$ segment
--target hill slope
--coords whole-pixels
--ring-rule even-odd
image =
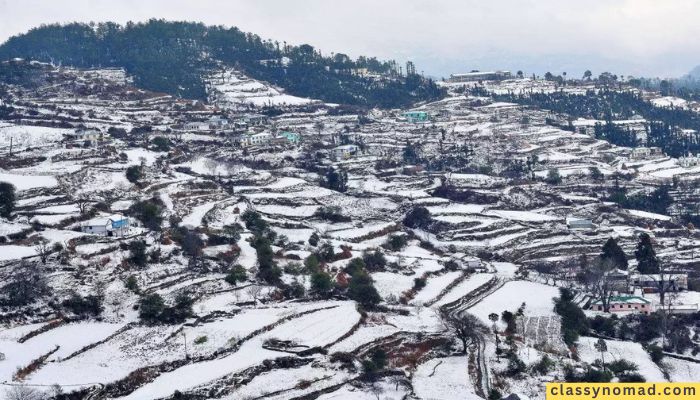
[[[151,20],[144,23],[128,23],[123,26],[115,23],[51,25],[44,25],[12,38],[0,46],[0,61],[17,57],[78,67],[123,67],[133,76],[136,84],[148,89],[185,97],[202,99],[206,97],[203,75],[226,66],[236,67],[253,78],[266,81],[284,88],[291,94],[337,103],[367,106],[391,107],[406,106],[416,101],[437,99],[444,94],[431,80],[414,75],[403,77],[391,72],[396,70],[396,62],[381,62],[374,58],[360,57],[355,61],[343,54],[326,57],[309,45],[291,46],[283,45],[237,29],[218,26],[206,26],[200,23]],[[373,74],[380,74],[382,78],[361,76],[352,72],[365,69]]]

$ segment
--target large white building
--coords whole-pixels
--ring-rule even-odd
[[[449,79],[450,82],[466,82],[485,81],[489,81],[510,79],[512,76],[509,71],[487,71],[483,72],[479,71],[474,72],[457,74],[452,74]]]
[[[92,234],[107,236],[123,236],[129,233],[130,229],[130,223],[129,218],[119,214],[116,214],[106,217],[95,218],[81,223],[80,226],[82,232]]]

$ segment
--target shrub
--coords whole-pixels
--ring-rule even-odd
[[[163,299],[160,295],[156,294],[152,294],[142,297],[139,303],[139,318],[149,323],[154,323],[158,322],[160,317],[162,313],[165,308],[165,303]]]
[[[163,204],[159,199],[155,198],[148,200],[140,201],[132,205],[129,209],[129,214],[138,219],[146,228],[156,231],[160,229],[163,219],[162,215],[163,209]]]
[[[133,275],[130,275],[125,281],[125,287],[129,290],[137,294],[140,290],[138,284],[137,278]]]
[[[140,166],[133,165],[133,166],[128,167],[126,171],[126,177],[128,181],[134,184],[138,182],[142,177],[142,171]]]
[[[555,365],[554,361],[545,354],[541,358],[540,360],[535,363],[532,367],[533,372],[538,374],[543,375],[547,374]]]
[[[426,278],[415,278],[414,281],[413,289],[417,291],[425,287],[426,285]]]
[[[347,216],[343,215],[341,208],[337,206],[324,206],[319,208],[315,211],[314,216],[315,216],[321,219],[336,223],[339,222],[350,222],[351,218]]]
[[[359,273],[362,273],[365,269],[366,265],[363,259],[361,258],[352,258],[345,268],[345,272],[351,276],[353,276]]]
[[[15,188],[13,184],[6,182],[0,182],[0,217],[9,218],[14,210],[16,201]]]
[[[235,286],[237,283],[244,282],[247,278],[247,273],[246,269],[242,266],[237,264],[231,268],[231,270],[226,274],[225,281],[230,284]]]
[[[146,251],[147,246],[145,241],[141,240],[137,240],[129,243],[129,250],[130,254],[129,261],[136,266],[142,268],[146,266],[148,259]]]
[[[314,247],[317,246],[320,239],[318,234],[315,232],[313,232],[310,236],[309,240],[308,241],[310,245]]]
[[[351,278],[348,288],[348,297],[356,301],[366,307],[371,307],[381,302],[381,298],[373,284],[372,278],[366,273],[359,273]]]
[[[659,364],[662,360],[664,356],[662,348],[656,345],[650,344],[652,345],[648,345],[646,349],[650,356],[650,357],[654,363]]]
[[[408,244],[408,240],[406,235],[401,235],[398,234],[394,235],[390,235],[384,245],[384,247],[393,251],[400,251]]]
[[[333,290],[334,284],[329,274],[322,271],[319,271],[311,275],[311,287],[314,292],[320,295],[327,295]]]
[[[642,383],[646,382],[646,381],[645,377],[638,373],[630,373],[626,374],[620,375],[618,377],[619,382],[630,383]]]
[[[208,337],[205,335],[203,335],[198,337],[194,340],[194,344],[198,345],[201,344],[205,343],[208,341]]]
[[[362,259],[367,269],[372,272],[375,272],[383,270],[387,263],[387,261],[383,253],[378,249],[372,251],[365,251],[362,256]]]
[[[431,224],[432,220],[430,213],[427,208],[422,206],[418,206],[413,208],[408,212],[403,221],[404,225],[410,228],[426,228]]]
[[[71,297],[63,301],[62,305],[76,315],[90,315],[97,316],[101,314],[103,310],[102,303],[102,299],[99,297],[94,295],[90,295],[83,297],[76,293],[74,293]]]
[[[638,370],[638,366],[633,363],[623,359],[619,359],[614,361],[613,361],[606,364],[606,368],[612,372],[616,375],[624,374],[631,372],[635,372]]]

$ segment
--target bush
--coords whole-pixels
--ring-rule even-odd
[[[308,241],[311,246],[315,247],[317,246],[320,239],[318,234],[315,232],[313,232],[310,236],[309,240]]]
[[[428,209],[422,206],[418,206],[413,208],[408,212],[403,221],[404,225],[410,228],[427,228],[432,222],[432,218]]]
[[[352,258],[348,263],[344,270],[348,274],[351,276],[364,272],[366,265],[362,258]]]
[[[557,185],[561,183],[562,179],[557,169],[552,168],[548,170],[548,173],[546,179],[545,177],[545,182],[553,185]]]
[[[238,264],[233,266],[224,279],[228,283],[234,286],[241,282],[244,282],[247,278],[247,273],[246,269],[242,266]]]
[[[318,271],[311,275],[311,289],[316,293],[324,296],[329,294],[334,288],[334,284],[332,279],[328,273],[322,271]]]
[[[6,182],[0,182],[0,217],[9,218],[11,215],[15,208],[16,197],[15,192],[15,187],[13,184]]]
[[[633,363],[623,359],[619,359],[614,361],[613,361],[606,364],[606,368],[612,372],[616,375],[627,374],[625,373],[635,372],[638,370],[638,366]]]
[[[367,269],[372,272],[382,271],[386,265],[387,261],[383,253],[378,249],[372,252],[370,251],[365,251],[362,256],[362,259]]]
[[[359,273],[351,278],[348,288],[348,297],[356,301],[366,307],[371,307],[381,302],[381,298],[373,284],[371,277],[366,273]]]
[[[142,171],[140,166],[133,165],[133,166],[128,167],[126,171],[126,176],[127,180],[133,184],[136,184],[142,177]]]
[[[158,136],[151,141],[154,146],[155,151],[164,152],[165,152],[169,151],[170,147],[170,140],[164,137]]]
[[[149,323],[154,323],[158,322],[160,317],[162,313],[165,308],[165,303],[163,299],[160,295],[156,294],[152,294],[142,297],[139,303],[139,318]]]
[[[137,240],[129,243],[129,250],[130,254],[129,261],[137,267],[142,268],[146,266],[148,259],[146,251],[147,246],[145,241],[141,240]]]
[[[208,337],[205,335],[197,337],[194,341],[194,344],[198,345],[201,344],[205,343],[208,341]]]
[[[347,216],[343,215],[341,208],[337,206],[324,206],[319,208],[315,211],[314,216],[320,219],[336,223],[339,222],[350,222],[351,218]]]
[[[134,275],[130,275],[125,281],[125,287],[129,290],[135,293],[139,293],[140,289],[139,288],[137,279]]]
[[[417,291],[425,287],[427,282],[426,283],[426,278],[415,278],[414,281],[413,289]]]
[[[70,298],[63,301],[62,305],[76,315],[90,315],[97,316],[101,314],[103,310],[102,303],[102,299],[99,297],[94,295],[90,295],[83,297],[76,293],[74,293]]]
[[[646,349],[650,356],[650,357],[654,363],[658,364],[662,361],[664,356],[662,348],[656,345],[650,344],[652,345],[648,345]]]
[[[547,374],[555,365],[554,361],[545,354],[541,358],[540,360],[535,363],[532,367],[533,372],[538,374],[543,375]]]
[[[570,346],[574,345],[580,335],[588,332],[588,320],[583,312],[576,303],[573,302],[574,295],[569,289],[563,288],[559,288],[560,296],[554,299],[555,305],[555,312],[561,316],[561,330],[564,342]]]
[[[618,381],[620,382],[629,383],[642,383],[646,382],[646,381],[645,377],[638,373],[630,373],[628,374],[619,375],[618,377]]]
[[[138,219],[148,229],[156,231],[160,230],[163,219],[162,215],[163,209],[163,205],[160,199],[155,198],[148,200],[140,201],[132,205],[129,209],[129,214]]]
[[[393,251],[399,251],[403,249],[408,243],[408,239],[406,235],[394,234],[396,235],[390,235],[384,245],[384,247]]]

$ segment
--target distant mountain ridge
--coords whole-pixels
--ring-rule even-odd
[[[206,99],[205,75],[226,66],[235,67],[253,78],[274,84],[297,96],[320,99],[327,102],[373,107],[403,107],[419,101],[440,99],[445,93],[432,81],[416,74],[401,77],[395,62],[363,57],[353,60],[341,53],[326,57],[309,45],[291,46],[243,32],[234,27],[208,26],[200,23],[152,20],[142,23],[129,23],[122,25],[110,22],[95,24],[80,23],[44,25],[11,38],[0,46],[0,60],[23,58],[83,68],[102,67],[122,67],[133,77],[136,84],[146,89],[189,98]],[[366,75],[378,75],[384,78],[370,77]]]
[[[695,79],[700,79],[700,65],[699,65],[695,67],[689,72],[688,72],[687,76],[692,78]]]

